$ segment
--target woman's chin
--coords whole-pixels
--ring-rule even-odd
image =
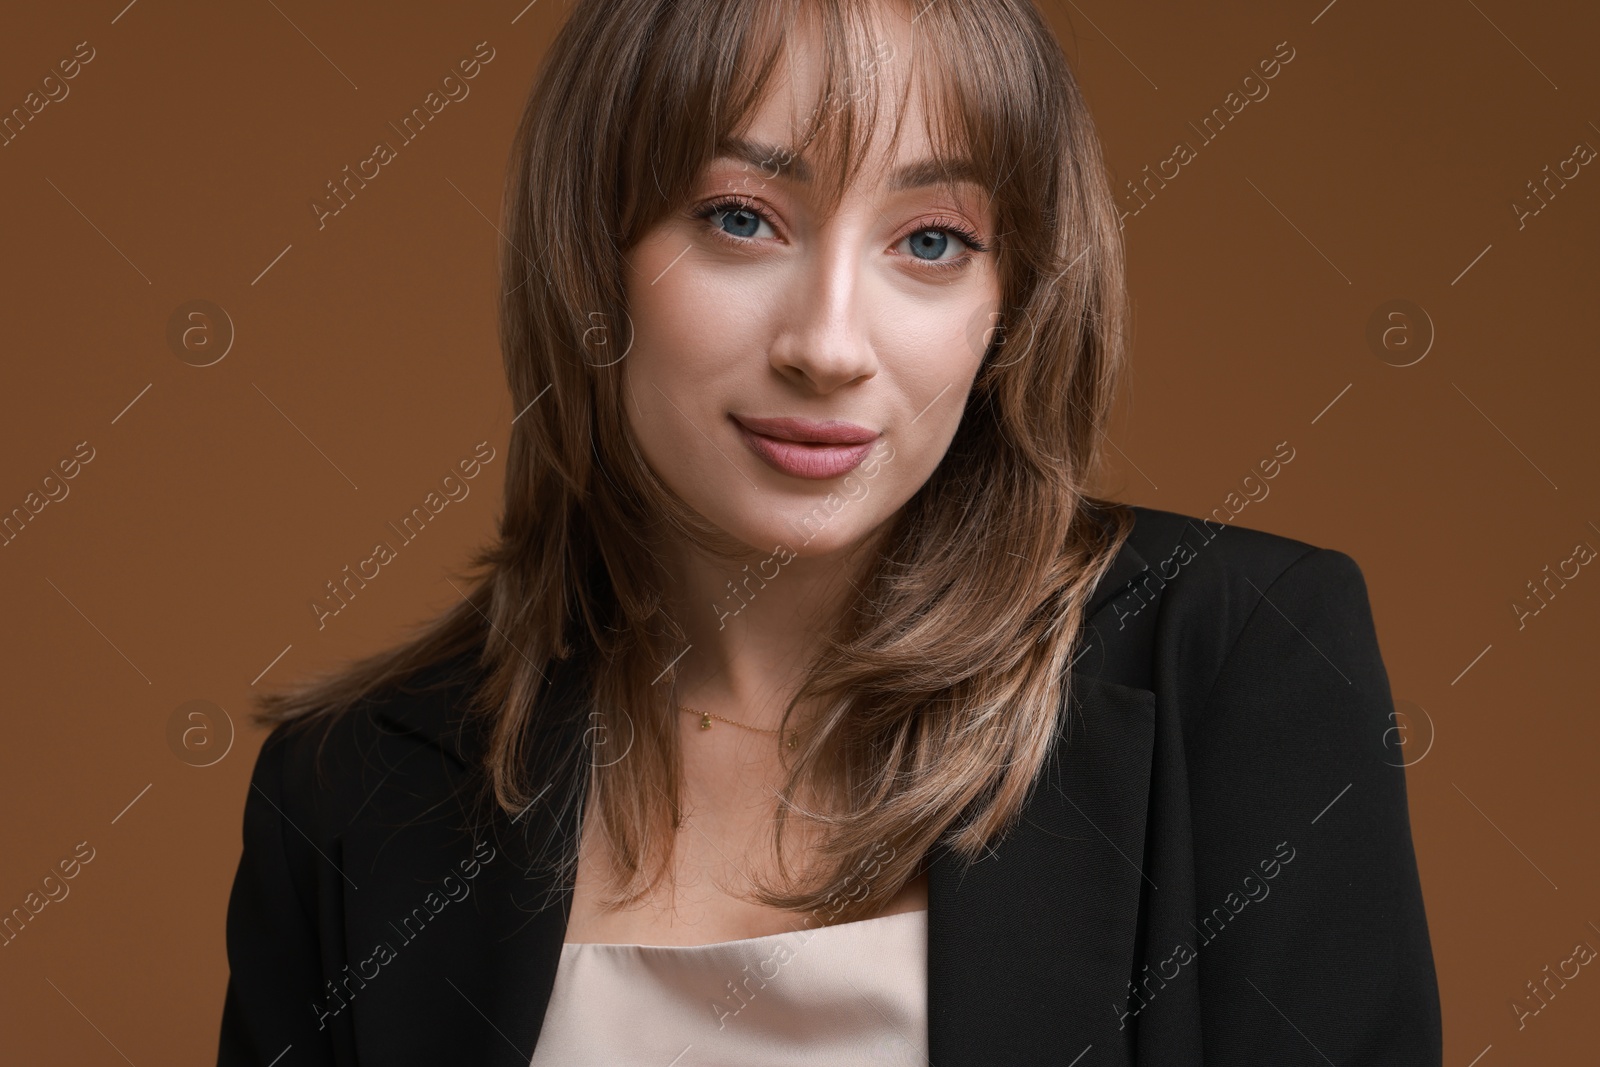
[[[816,514],[808,512],[782,518],[776,523],[765,523],[746,540],[766,552],[779,545],[796,559],[815,560],[829,558],[842,558],[860,547],[873,531],[861,524],[859,516],[856,521],[846,522],[841,515],[826,525],[819,525]]]

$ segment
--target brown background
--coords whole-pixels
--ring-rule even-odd
[[[6,622],[0,912],[10,912],[83,840],[95,857],[0,955],[0,1038],[7,1063],[212,1063],[227,968],[222,934],[249,772],[262,735],[243,726],[253,687],[380,646],[458,597],[446,578],[493,526],[510,417],[494,338],[496,215],[511,128],[562,5],[314,5],[297,0],[229,5],[113,1],[9,11],[0,41],[0,111],[10,112],[83,40],[96,56],[0,155],[5,310],[0,510],[10,511],[85,439],[95,457],[0,555]],[[1447,1064],[1588,1063],[1600,1034],[1600,976],[1589,966],[1520,1031],[1509,1003],[1583,941],[1600,948],[1595,706],[1600,567],[1588,566],[1519,631],[1512,604],[1581,542],[1600,548],[1595,403],[1600,166],[1589,164],[1520,230],[1512,205],[1581,142],[1600,147],[1595,11],[1575,1],[1532,6],[1501,0],[1423,3],[1048,3],[1100,126],[1119,184],[1189,140],[1199,154],[1126,224],[1136,316],[1135,371],[1115,428],[1117,496],[1156,507],[1210,514],[1282,440],[1296,455],[1235,521],[1349,552],[1365,570],[1396,700],[1413,719],[1408,789],[1444,1005]],[[484,439],[501,452],[472,488],[320,631],[308,605]],[[496,52],[470,87],[320,231],[309,204],[483,40]],[[173,312],[195,298],[221,305],[237,334],[225,358],[203,369],[182,361],[166,340]],[[1284,40],[1296,56],[1211,144],[1191,129]],[[1413,312],[1410,350],[1369,345],[1368,320],[1395,298],[1421,305],[1437,336]],[[221,714],[186,747],[168,740],[177,708],[210,700],[240,729],[229,750]]]

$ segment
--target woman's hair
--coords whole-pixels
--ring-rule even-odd
[[[260,701],[259,724],[329,718],[444,661],[468,656],[482,672],[468,712],[486,740],[478,804],[518,815],[536,800],[594,810],[614,864],[613,903],[638,901],[667,873],[680,819],[679,724],[673,691],[686,634],[667,609],[664,543],[685,539],[735,567],[758,556],[691,510],[649,467],[626,421],[620,375],[631,339],[623,256],[649,228],[685,203],[702,168],[749,119],[782,64],[800,18],[822,31],[823,89],[795,145],[813,164],[819,196],[831,208],[856,174],[873,131],[886,45],[872,40],[873,0],[578,0],[540,69],[515,135],[503,208],[501,344],[513,411],[498,539],[474,553],[466,598],[397,646]],[[915,1],[911,70],[921,77],[933,149],[942,162],[971,161],[993,205],[1002,311],[968,332],[985,354],[949,452],[886,529],[847,610],[784,712],[784,733],[801,706],[818,708],[790,756],[774,829],[780,884],[754,883],[758,903],[850,921],[876,911],[917,873],[926,850],[940,840],[971,860],[1013,823],[1058,739],[1087,599],[1132,527],[1128,508],[1089,495],[1123,360],[1126,305],[1120,226],[1092,121],[1057,41],[1030,0]],[[597,737],[629,739],[619,759],[530,757],[559,714],[546,672],[573,670],[583,681],[584,747]],[[790,806],[813,824],[805,873],[785,864],[784,825]],[[840,897],[869,862],[875,871],[868,893]],[[565,874],[575,869],[575,840],[556,857]],[[885,110],[904,116],[904,96]]]

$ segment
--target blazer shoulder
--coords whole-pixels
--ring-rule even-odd
[[[1209,611],[1231,603],[1256,603],[1265,590],[1293,566],[1318,553],[1317,564],[1358,570],[1353,559],[1343,552],[1284,535],[1172,511],[1131,505],[1137,519],[1128,540],[1145,565],[1113,601],[1113,612],[1140,611],[1142,606],[1155,606],[1160,611]]]
[[[1158,650],[1162,645],[1176,650],[1174,662],[1195,685],[1214,675],[1254,614],[1269,603],[1299,619],[1305,611],[1365,609],[1365,585],[1359,566],[1347,553],[1296,538],[1172,511],[1131,505],[1136,519],[1126,547],[1138,563],[1097,611],[1095,622],[1131,678],[1143,678],[1156,661],[1170,659]]]
[[[416,791],[424,774],[435,779],[434,787],[458,777],[466,759],[460,747],[449,744],[457,725],[465,729],[464,710],[468,693],[464,661],[459,658],[427,667],[405,679],[381,684],[348,708],[274,724],[261,744],[252,774],[251,792],[265,797],[277,809],[280,817],[312,841],[327,841],[344,831],[364,811],[376,811],[380,786],[396,785]]]

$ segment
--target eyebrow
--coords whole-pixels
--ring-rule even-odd
[[[776,168],[776,176],[787,177],[799,183],[811,182],[813,174],[810,165],[796,153],[784,146],[749,141],[738,137],[728,137],[723,140],[718,152],[719,157],[736,159],[758,168]],[[948,182],[966,182],[983,187],[979,170],[971,160],[963,159],[947,161],[929,158],[912,162],[896,168],[890,175],[889,188],[895,192],[944,184]]]

